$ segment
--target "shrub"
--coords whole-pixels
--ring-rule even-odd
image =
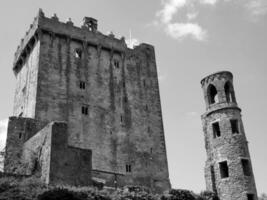
[[[204,191],[200,193],[200,198],[204,200],[219,200],[219,199],[215,193],[210,191]]]
[[[78,193],[65,189],[60,188],[56,188],[51,190],[46,191],[38,196],[38,200],[85,200],[87,199],[87,195],[83,193]]]
[[[164,194],[161,198],[161,200],[196,200],[196,197],[195,196],[191,191],[178,189],[173,189],[169,191],[169,194],[165,195]]]

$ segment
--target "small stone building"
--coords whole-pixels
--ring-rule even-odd
[[[207,159],[205,169],[205,175],[207,190],[212,191],[218,194],[220,200],[257,200],[257,194],[251,162],[248,146],[248,142],[245,135],[245,132],[241,117],[241,110],[238,106],[233,85],[233,76],[231,72],[223,71],[208,76],[202,79],[201,83],[204,95],[206,106],[206,111],[202,116],[203,129],[205,138],[205,145],[207,153]]]
[[[148,44],[141,44],[131,49],[127,47],[124,38],[117,39],[113,34],[105,35],[99,32],[96,19],[85,17],[81,27],[76,27],[70,20],[65,23],[59,21],[56,15],[51,18],[45,16],[41,9],[20,44],[15,54],[13,70],[16,77],[16,86],[13,116],[9,120],[4,171],[9,173],[33,175],[39,176],[45,183],[54,184],[87,185],[91,184],[92,180],[97,180],[108,186],[117,187],[128,185],[140,185],[148,187],[155,191],[163,191],[170,188],[168,168],[166,152],[156,64],[154,47]]]

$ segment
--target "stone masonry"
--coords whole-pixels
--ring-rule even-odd
[[[91,179],[103,182],[107,186],[118,187],[126,185],[140,185],[149,187],[154,191],[163,191],[170,188],[165,142],[154,47],[148,44],[141,44],[133,49],[127,48],[124,38],[118,39],[112,34],[104,35],[97,30],[97,20],[85,16],[82,27],[76,27],[70,20],[66,23],[60,22],[56,15],[49,18],[40,10],[20,44],[15,54],[13,71],[16,77],[16,87],[14,105],[14,117],[11,117],[9,122],[4,170],[10,173],[38,174],[45,183],[85,185],[91,184]]]
[[[230,72],[225,71],[206,76],[201,82],[206,104],[206,111],[202,116],[203,129],[205,138],[205,145],[207,153],[207,159],[205,169],[205,175],[207,190],[216,192],[221,200],[257,200],[257,194],[247,141],[241,117],[241,110],[238,106],[236,100],[233,85],[233,76]]]

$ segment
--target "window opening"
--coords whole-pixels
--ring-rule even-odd
[[[80,49],[75,49],[74,55],[76,56],[74,57],[80,59],[82,56],[82,50]]]
[[[246,176],[250,176],[251,174],[250,164],[248,159],[241,159],[242,166],[244,175]]]
[[[126,165],[126,172],[131,172],[131,165],[127,164]]]
[[[119,61],[118,60],[114,60],[114,66],[117,68],[121,67],[119,65]]]
[[[82,106],[82,114],[87,115],[88,115],[88,107],[86,106]]]
[[[219,164],[221,177],[222,179],[225,178],[229,177],[229,171],[227,161],[222,161],[224,162],[220,162]]]
[[[80,81],[80,89],[83,89],[84,90],[86,86],[86,83],[84,81]]]
[[[216,138],[221,136],[220,128],[219,123],[220,122],[216,122],[212,124],[213,133],[213,137]]]
[[[254,194],[247,194],[247,199],[250,200],[254,200]]]
[[[239,120],[234,119],[230,120],[232,132],[233,134],[238,133],[239,133],[238,121]]]
[[[235,96],[232,84],[230,82],[226,82],[225,86],[224,87],[226,99],[227,102],[236,102],[235,97]]]
[[[208,86],[207,95],[208,93],[208,100],[210,105],[216,103],[218,103],[218,95],[217,90],[214,85],[213,86],[212,84]]]

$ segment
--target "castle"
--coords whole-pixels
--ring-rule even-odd
[[[233,84],[233,74],[227,71],[223,71],[205,77],[201,82],[204,94],[206,106],[206,111],[202,116],[203,129],[205,137],[205,145],[207,153],[207,159],[205,169],[205,175],[207,190],[216,192],[221,200],[258,200],[256,188],[247,141],[241,117],[241,110],[238,106],[235,95]]]
[[[59,21],[56,15],[51,18],[46,17],[41,9],[38,14],[26,35],[22,40],[15,54],[13,70],[16,77],[16,87],[13,114],[9,119],[4,169],[6,173],[36,176],[44,183],[54,185],[67,185],[86,186],[96,182],[112,187],[121,187],[127,185],[138,185],[145,186],[156,192],[162,192],[171,188],[169,178],[157,72],[154,48],[148,44],[142,44],[131,49],[127,47],[124,38],[117,39],[113,34],[105,35],[98,31],[97,19],[85,17],[81,27],[76,27],[70,20],[65,23]],[[207,190],[215,192],[223,200],[257,200],[257,193],[247,143],[241,118],[241,110],[237,105],[233,87],[233,77],[231,73],[225,71],[209,75],[201,81],[206,103],[206,111],[202,116],[203,126],[207,156],[205,171]]]
[[[127,48],[124,38],[118,39],[112,34],[106,35],[99,32],[96,19],[85,17],[81,27],[76,27],[70,20],[66,23],[60,22],[56,15],[48,19],[41,10],[15,52],[15,57],[13,70],[16,77],[16,87],[13,114],[9,119],[4,169],[6,173],[33,175],[39,177],[44,183],[58,185],[76,185],[80,186],[89,185],[94,181],[100,182],[107,186],[114,187],[120,187],[126,185],[140,185],[148,187],[157,192],[164,191],[170,188],[165,142],[156,65],[154,47],[147,44],[141,44],[133,49]]]

